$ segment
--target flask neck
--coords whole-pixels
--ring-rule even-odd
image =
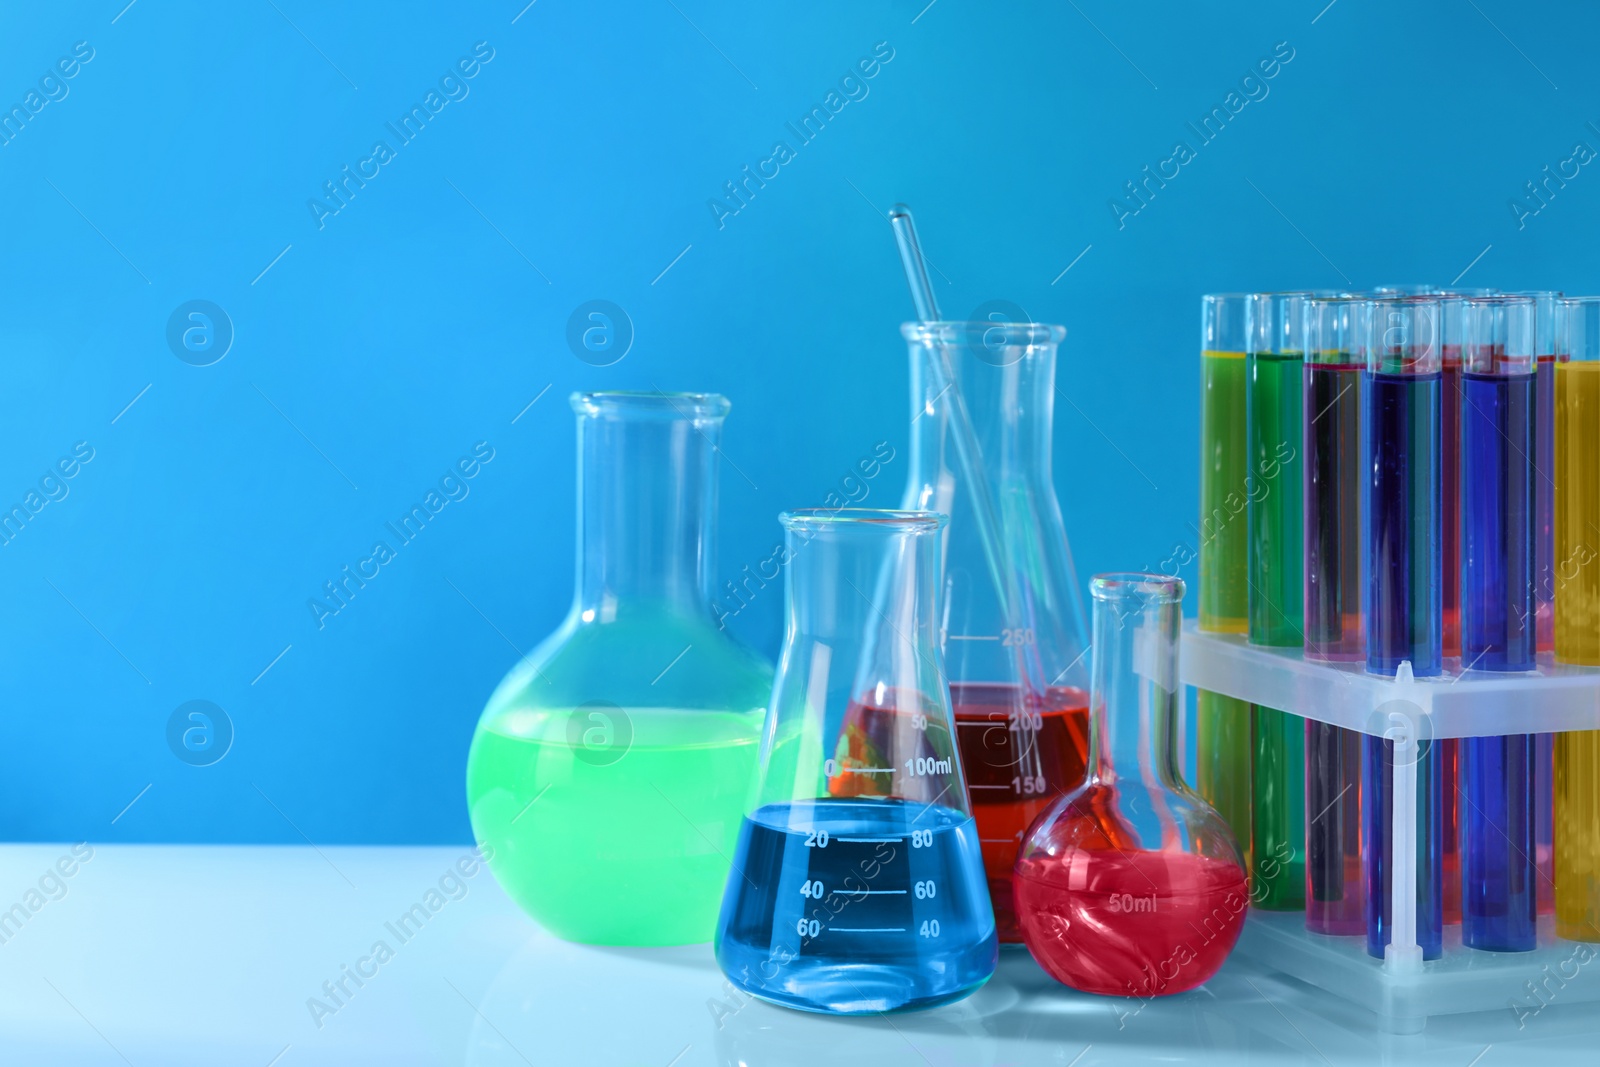
[[[619,614],[636,611],[672,611],[709,614],[715,557],[716,464],[722,417],[684,406],[682,413],[643,403],[637,412],[617,403],[598,410],[578,411],[577,609],[583,622],[612,622]]]
[[[893,681],[918,675],[937,663],[938,621],[935,612],[938,518],[930,514],[902,520],[851,519],[855,509],[848,509],[838,519],[790,521],[786,538],[786,641],[816,641],[838,649],[857,649],[873,677],[915,692],[918,687]],[[902,516],[914,513],[860,511],[864,515]]]
[[[1126,778],[1174,790],[1182,788],[1177,763],[1178,702],[1181,691],[1177,678],[1178,633],[1181,622],[1181,604],[1164,593],[1130,587],[1105,591],[1097,578],[1093,614],[1094,635],[1090,714],[1089,780],[1111,785]]]
[[[981,331],[971,330],[945,342],[913,339],[910,345],[913,415],[910,454],[912,484],[921,487],[927,499],[906,503],[949,512],[949,494],[962,474],[949,424],[957,390],[966,407],[982,457],[984,477],[993,485],[1025,483],[1053,495],[1051,461],[1056,345],[1050,342],[1008,346],[986,346]]]

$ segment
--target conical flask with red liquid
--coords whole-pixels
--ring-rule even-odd
[[[1082,782],[1087,745],[1087,649],[1082,602],[1050,469],[1056,353],[1066,330],[1054,324],[991,322],[912,322],[901,327],[910,349],[912,412],[909,477],[903,507],[941,512],[950,517],[940,545],[942,600],[940,638],[950,685],[955,725],[1001,943],[1021,942],[1012,904],[1011,872],[1024,831],[1046,807]]]
[[[1015,903],[1024,940],[1035,959],[1056,979],[1076,989],[1096,994],[1147,997],[1182,992],[1200,986],[1218,970],[1238,939],[1249,903],[1246,875],[1234,835],[1215,809],[1180,780],[1176,758],[1179,690],[1177,661],[1183,582],[1153,573],[1098,575],[1092,582],[1094,637],[1087,779],[1079,789],[1055,802],[1028,832],[1014,870]]]

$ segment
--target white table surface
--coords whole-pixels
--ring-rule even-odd
[[[1512,1011],[1437,1019],[1414,1038],[1378,1035],[1369,1016],[1235,958],[1204,990],[1145,1003],[1076,995],[1047,978],[1023,951],[1006,950],[997,976],[973,998],[932,1012],[850,1020],[805,1015],[738,998],[725,985],[707,944],[668,949],[606,949],[566,944],[543,932],[513,906],[485,871],[468,880],[404,943],[386,926],[424,898],[467,848],[99,846],[69,877],[51,876],[68,845],[0,845],[0,910],[21,902],[27,917],[0,920],[0,1064],[221,1065],[292,1067],[314,1064],[628,1065],[683,1067],[717,1064],[954,1067],[1064,1067],[1153,1062],[1415,1063],[1470,1067],[1600,1061],[1600,1007],[1553,1003],[1519,1027]],[[306,1002],[314,997],[333,1007],[322,986],[358,964],[381,939],[394,953],[371,976],[318,1024]]]

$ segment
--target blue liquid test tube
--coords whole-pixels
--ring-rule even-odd
[[[1394,677],[1405,663],[1414,677],[1435,676],[1442,671],[1440,441],[1441,391],[1440,300],[1433,296],[1410,296],[1363,302],[1356,338],[1365,358],[1366,415],[1363,431],[1366,456],[1367,670]],[[1366,884],[1368,953],[1384,959],[1392,940],[1401,955],[1418,949],[1425,960],[1442,955],[1442,798],[1439,746],[1422,735],[1428,721],[1418,708],[1395,702],[1385,709],[1386,734],[1364,737],[1363,865]],[[1415,908],[1394,909],[1395,896],[1404,897],[1407,882],[1415,885]],[[1414,844],[1413,863],[1398,862],[1397,849]],[[1414,823],[1404,816],[1414,810]]]
[[[1461,429],[1462,565],[1462,662],[1465,670],[1515,672],[1535,669],[1538,640],[1536,583],[1537,549],[1535,302],[1530,296],[1503,296],[1463,301],[1464,335]],[[1505,952],[1533,950],[1537,941],[1537,798],[1550,787],[1546,773],[1540,772],[1538,742],[1533,734],[1469,737],[1462,742],[1463,834],[1463,943],[1477,949]]]
[[[1535,587],[1538,621],[1538,647],[1541,652],[1553,652],[1554,591],[1556,582],[1554,548],[1554,395],[1555,389],[1557,314],[1563,293],[1559,291],[1523,291],[1513,295],[1532,297],[1535,303],[1536,406],[1534,419],[1537,515],[1534,528],[1536,568]],[[1537,905],[1541,913],[1553,912],[1554,871],[1553,852],[1553,733],[1535,735],[1536,759],[1541,777],[1535,808],[1536,836],[1539,872]]]

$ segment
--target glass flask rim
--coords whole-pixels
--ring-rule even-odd
[[[838,526],[856,526],[867,525],[902,529],[918,532],[936,531],[946,524],[948,517],[941,512],[890,509],[842,508],[838,509],[820,507],[790,509],[780,513],[779,520],[785,529]]]
[[[569,405],[578,414],[593,417],[625,417],[631,415],[689,419],[724,418],[731,408],[731,402],[719,393],[607,390],[603,391],[575,391],[569,395]]]
[[[1006,331],[1008,346],[1030,347],[1049,344],[1058,345],[1064,340],[1067,330],[1063,325],[1034,322],[1009,322],[974,320],[942,320],[933,322],[913,321],[901,323],[900,332],[906,340],[926,345],[933,344],[955,345],[963,343],[975,333],[980,335],[986,331],[997,328]]]
[[[1179,577],[1145,572],[1105,572],[1093,576],[1090,585],[1091,596],[1096,600],[1105,601],[1138,597],[1149,603],[1180,603],[1186,591],[1185,584]]]

